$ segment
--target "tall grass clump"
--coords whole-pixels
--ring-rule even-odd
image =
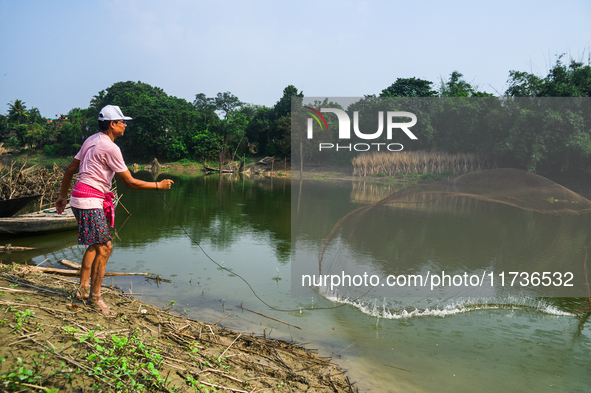
[[[382,152],[364,153],[354,158],[352,162],[354,169],[353,176],[370,176],[384,173],[389,176],[400,174],[404,175],[422,173],[430,173],[437,174],[445,172],[449,172],[455,175],[460,175],[465,173],[487,169],[496,168],[496,163],[489,157],[480,155],[476,153],[465,153],[451,154],[443,152],[429,151],[431,152],[419,151],[411,151],[407,152]]]

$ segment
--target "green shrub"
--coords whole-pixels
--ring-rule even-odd
[[[60,154],[60,147],[62,147],[58,144],[55,144],[51,145],[45,145],[44,148],[44,154],[48,156],[59,156]]]

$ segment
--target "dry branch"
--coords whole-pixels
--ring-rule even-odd
[[[248,311],[267,318],[273,320],[287,325],[298,329],[301,330],[302,330],[302,328],[295,325],[290,324],[286,322],[280,320],[266,315],[252,310],[247,309],[241,306],[235,306],[237,307],[244,310]]]

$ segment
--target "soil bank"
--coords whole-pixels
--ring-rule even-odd
[[[343,370],[326,358],[322,358],[295,343],[257,337],[252,333],[231,331],[223,328],[223,320],[206,323],[186,318],[144,303],[115,289],[104,287],[103,298],[118,315],[108,318],[73,296],[77,286],[76,280],[39,272],[34,266],[0,265],[0,391],[77,392],[209,392],[217,391],[242,392],[352,392],[357,390]]]

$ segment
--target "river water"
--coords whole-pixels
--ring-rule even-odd
[[[455,288],[455,292],[430,295],[410,292],[380,292],[348,293],[301,285],[303,271],[319,269],[318,251],[334,225],[346,214],[396,191],[386,186],[348,182],[306,181],[236,177],[163,175],[176,181],[172,190],[163,192],[126,190],[119,184],[123,205],[132,213],[129,217],[120,206],[117,210],[113,252],[107,270],[133,272],[151,272],[171,281],[158,283],[137,277],[116,277],[113,282],[127,292],[142,293],[141,300],[180,312],[210,324],[224,318],[220,324],[228,328],[298,342],[311,342],[306,346],[344,366],[361,390],[381,392],[532,391],[589,391],[591,379],[591,325],[587,315],[575,316],[571,311],[584,306],[584,299],[535,288]],[[375,275],[434,272],[446,269],[451,273],[479,274],[484,270],[498,272],[531,269],[545,271],[580,269],[585,245],[589,240],[590,217],[551,217],[493,203],[456,200],[430,209],[383,209],[365,220],[352,238],[345,228],[330,245],[322,261],[323,272],[337,272],[344,266],[348,273],[367,272]],[[76,231],[19,238],[3,236],[0,242],[16,245],[45,247],[35,252],[1,255],[3,261],[46,263],[64,259],[80,261],[84,248],[76,244]],[[238,308],[239,305],[293,325],[284,324]],[[146,172],[136,176],[152,181]]]

